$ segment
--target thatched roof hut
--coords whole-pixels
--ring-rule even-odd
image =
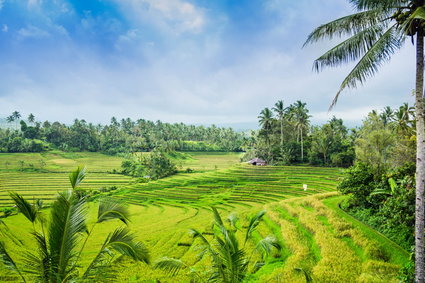
[[[259,158],[255,158],[247,162],[248,163],[252,165],[260,166],[264,166],[268,164],[267,163],[265,160]]]

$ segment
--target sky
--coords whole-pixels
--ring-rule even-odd
[[[348,1],[330,0],[117,0],[0,0],[0,117],[6,117],[17,109],[24,117],[33,112],[38,121],[52,120],[70,123],[76,118],[95,123],[108,123],[111,117],[156,120],[197,124],[212,124],[245,128],[257,128],[257,117],[263,108],[272,106],[280,99],[287,105],[299,100],[307,103],[313,124],[323,123],[334,115],[350,126],[358,125],[369,111],[387,106],[397,107],[405,101],[413,105],[414,71],[415,66],[414,49],[409,41],[378,74],[356,90],[345,91],[332,111],[328,113],[328,108],[343,79],[353,65],[317,73],[312,70],[313,61],[337,42],[323,42],[302,48],[307,36],[315,27],[353,12]]]

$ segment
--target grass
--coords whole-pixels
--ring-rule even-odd
[[[263,267],[247,278],[247,282],[305,282],[305,276],[295,268],[301,268],[311,274],[317,282],[396,282],[397,270],[409,260],[407,252],[369,227],[359,222],[339,209],[338,203],[343,199],[334,191],[340,175],[340,169],[302,166],[270,166],[258,167],[235,163],[240,159],[237,153],[185,153],[180,167],[183,171],[188,167],[195,169],[195,173],[182,173],[163,179],[144,184],[132,182],[130,178],[108,172],[120,164],[120,158],[88,153],[46,153],[46,172],[20,172],[19,163],[13,168],[0,167],[0,176],[5,176],[0,185],[2,194],[6,189],[20,191],[28,196],[35,195],[52,198],[55,191],[67,188],[68,182],[64,172],[83,159],[95,170],[90,172],[82,186],[94,188],[106,184],[118,184],[119,189],[112,197],[128,203],[132,215],[130,227],[150,249],[153,261],[164,256],[179,258],[205,277],[211,263],[208,257],[199,255],[199,243],[189,236],[188,229],[195,228],[211,239],[212,214],[209,207],[216,206],[224,218],[231,212],[237,212],[243,224],[249,215],[263,209],[267,211],[265,219],[259,226],[254,238],[259,239],[268,235],[274,235],[282,245],[283,249],[269,257]],[[171,277],[163,272],[146,265],[123,260],[114,269],[117,282],[146,282],[157,280],[161,282],[188,282],[196,276],[190,270],[184,270],[177,276]],[[107,235],[118,223],[108,223],[98,225],[88,243],[89,248],[83,255],[83,269],[94,255]],[[30,228],[21,215],[16,215],[5,219],[9,227],[19,235],[23,241],[28,241]],[[14,277],[0,270],[0,281],[14,281]],[[89,211],[93,222],[97,203],[91,203]],[[7,155],[7,160],[19,160],[22,156]],[[256,242],[250,241],[247,246],[247,250],[252,250]],[[37,160],[40,156],[35,154],[27,160]],[[303,183],[308,185],[307,191],[303,191]],[[0,165],[6,160],[0,155]],[[261,255],[255,254],[254,259],[259,260]],[[58,159],[64,164],[61,170]]]

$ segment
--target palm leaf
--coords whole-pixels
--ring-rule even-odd
[[[3,264],[9,269],[14,271],[18,273],[21,278],[23,282],[27,282],[25,278],[18,267],[15,262],[12,258],[7,251],[3,242],[0,242],[0,254]]]
[[[50,268],[51,262],[50,253],[48,249],[48,245],[46,239],[44,235],[35,232],[33,234],[35,238],[37,243],[37,247],[38,255],[31,252],[27,252],[24,256],[25,267],[25,271],[31,274],[35,274],[37,279],[41,282],[49,282],[51,278]]]
[[[350,0],[350,1],[354,6],[356,8],[359,10],[381,9],[385,10],[392,9],[396,9],[407,4],[405,0]]]
[[[268,257],[271,253],[273,248],[275,248],[280,251],[281,250],[281,246],[275,237],[270,236],[266,236],[268,237],[262,239],[257,243],[256,248],[263,256],[263,258],[264,258]]]
[[[149,264],[150,260],[150,256],[148,251],[146,247],[140,242],[135,240],[135,235],[128,230],[128,229],[124,227],[120,227],[113,232],[109,234],[107,238],[103,244],[99,252],[90,264],[83,276],[83,278],[87,278],[97,268],[103,265],[104,262],[108,262],[106,257],[113,257],[114,255],[110,253],[111,248],[123,255],[131,257],[134,260],[144,262]]]
[[[335,67],[358,59],[366,53],[368,49],[372,47],[375,42],[379,39],[383,32],[383,28],[379,25],[370,27],[359,32],[331,49],[314,61],[313,68],[317,72],[321,71],[325,67]]]
[[[100,201],[98,209],[98,218],[97,223],[99,223],[110,220],[117,219],[122,221],[123,223],[128,224],[129,220],[129,212],[127,206],[119,202],[109,199],[105,199]]]
[[[343,17],[328,23],[320,26],[313,31],[308,37],[306,41],[303,46],[313,43],[323,39],[332,39],[335,37],[352,36],[362,31],[378,24],[385,25],[386,21],[382,22],[388,15],[377,9],[378,10],[372,10],[364,11]]]
[[[31,204],[25,199],[20,195],[17,193],[14,192],[10,193],[10,196],[14,202],[17,208],[30,222],[34,223],[37,219],[38,212],[35,206]]]
[[[246,232],[245,239],[244,243],[246,244],[247,241],[253,232],[260,222],[263,216],[264,216],[266,212],[264,210],[259,212],[256,215],[251,218]]]
[[[166,257],[162,257],[164,258],[161,258],[156,262],[154,267],[157,268],[161,269],[173,276],[177,275],[182,269],[186,268],[186,266],[181,260],[173,258]]]
[[[51,213],[49,229],[49,248],[51,255],[51,260],[52,272],[54,273],[58,280],[63,280],[75,272],[76,272],[76,266],[72,263],[78,255],[76,251],[81,237],[81,234],[87,230],[85,221],[87,213],[87,211],[84,199],[78,199],[70,192],[64,192],[59,194],[56,200],[51,207]]]
[[[330,107],[331,110],[335,105],[342,91],[347,88],[355,88],[358,83],[363,83],[368,78],[372,76],[377,72],[379,67],[385,62],[389,60],[392,54],[401,47],[404,42],[404,38],[396,28],[394,24],[381,36],[365,54],[343,81]]]
[[[79,166],[73,171],[69,174],[69,181],[70,179],[72,189],[74,189],[78,187],[79,185],[84,179],[86,175],[86,168],[83,166]]]

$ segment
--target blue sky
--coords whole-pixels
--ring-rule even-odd
[[[237,127],[255,127],[258,113],[265,107],[269,107],[282,98],[287,105],[301,99],[308,104],[314,123],[321,123],[333,115],[345,119],[349,125],[357,125],[370,109],[381,109],[387,105],[395,107],[404,102],[414,103],[411,94],[414,85],[414,51],[408,43],[380,73],[358,89],[344,92],[336,108],[330,114],[326,110],[350,66],[318,73],[312,71],[312,61],[333,45],[329,41],[302,48],[302,44],[314,27],[352,12],[348,1],[334,0],[213,0],[81,0],[77,1],[55,0],[0,0],[0,117],[5,117],[16,109],[26,115],[33,112],[39,120],[57,120],[68,123],[75,118],[82,118],[95,123],[106,123],[112,116],[202,124],[233,125]]]

